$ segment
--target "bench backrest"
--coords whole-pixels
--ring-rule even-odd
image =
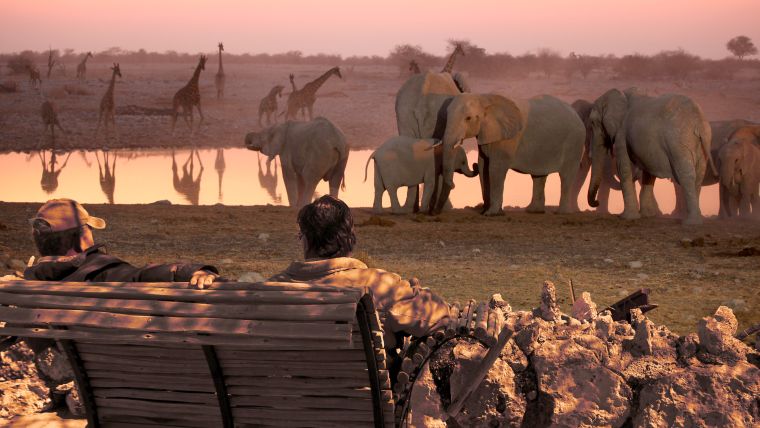
[[[0,335],[57,339],[72,364],[90,426],[181,426],[185,427],[280,426],[393,426],[393,400],[382,338],[382,330],[368,290],[290,283],[219,283],[209,290],[193,290],[184,283],[77,283],[14,281],[0,283],[0,321],[7,323],[0,330]]]

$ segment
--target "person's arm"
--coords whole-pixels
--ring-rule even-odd
[[[125,262],[111,267],[106,268],[94,275],[90,280],[93,281],[116,282],[189,282],[191,286],[199,288],[207,288],[219,275],[218,270],[214,266],[201,264],[176,263],[166,264],[154,264],[139,268]]]

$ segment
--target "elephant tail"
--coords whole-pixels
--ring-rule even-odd
[[[374,159],[375,153],[373,152],[369,157],[365,165],[365,175],[363,183],[367,181],[368,173],[368,166],[370,162],[370,161]]]
[[[696,130],[695,132],[701,141],[701,146],[705,157],[708,163],[714,177],[718,177],[719,173],[715,165],[711,155],[711,129],[708,123],[705,121],[701,129]]]

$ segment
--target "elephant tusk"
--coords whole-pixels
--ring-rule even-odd
[[[442,140],[436,140],[438,141],[434,143],[431,147],[431,149],[442,145]]]

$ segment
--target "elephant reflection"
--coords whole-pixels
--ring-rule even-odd
[[[218,175],[218,201],[222,202],[223,198],[222,187],[223,176],[226,169],[226,164],[224,156],[224,149],[217,149],[215,163],[215,169]]]
[[[115,172],[117,155],[113,153],[113,163],[109,161],[109,151],[103,151],[103,162],[104,166],[101,164],[99,154],[96,151],[96,158],[98,163],[99,175],[99,181],[101,189],[106,196],[109,204],[114,204],[115,181],[116,182]]]
[[[197,149],[192,148],[188,158],[182,167],[182,178],[179,177],[177,164],[174,151],[172,149],[172,161],[173,183],[174,189],[184,197],[191,205],[199,205],[199,197],[201,180],[204,168]],[[200,168],[197,177],[194,178],[195,173],[194,156],[197,157]]]
[[[273,157],[268,157],[266,163],[266,172],[265,174],[260,161],[260,155],[258,158],[258,177],[260,185],[263,188],[267,191],[273,201],[278,204],[282,202],[281,194],[277,194],[276,190],[278,179],[277,160]],[[270,167],[273,160],[274,160],[274,171],[272,172]]]
[[[59,176],[61,172],[66,165],[72,153],[68,152],[63,163],[60,167],[56,168],[57,160],[57,155],[55,149],[51,150],[49,161],[48,160],[45,150],[41,150],[37,153],[42,165],[42,176],[40,182],[42,190],[49,194],[55,192],[59,184]]]

